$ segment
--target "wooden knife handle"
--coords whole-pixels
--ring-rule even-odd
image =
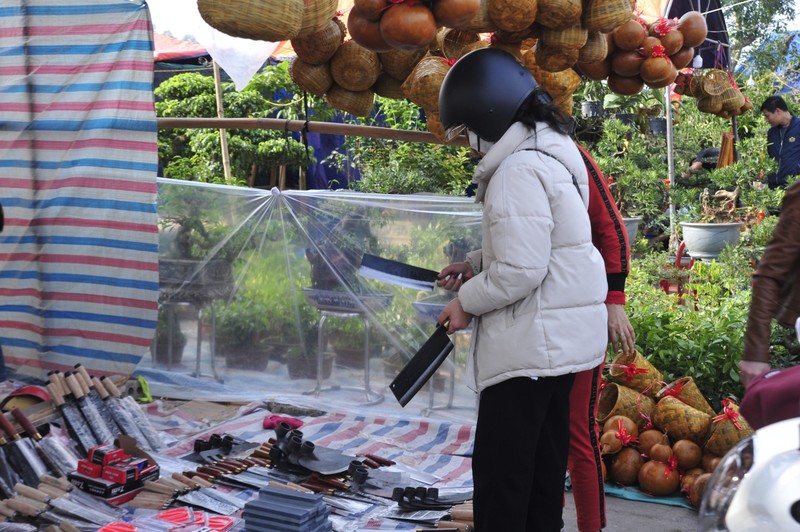
[[[54,403],[56,407],[60,407],[64,405],[64,398],[61,392],[58,384],[54,382],[49,382],[46,386]]]
[[[82,385],[84,389],[84,393],[87,394],[93,385],[91,377],[86,369],[83,365],[79,363],[74,366],[75,371],[77,375],[80,379]]]
[[[46,508],[41,508],[30,503],[30,500],[24,500],[18,497],[13,497],[4,501],[8,507],[22,514],[32,517],[36,517],[40,514],[45,511]]]
[[[84,395],[83,390],[75,375],[71,372],[67,372],[65,375],[65,380],[67,385],[69,389],[76,399],[76,400],[81,399]]]
[[[10,421],[6,418],[5,413],[0,412],[0,426],[10,439],[15,440],[21,439],[16,429]]]
[[[38,441],[42,439],[41,435],[33,424],[25,414],[18,408],[14,408],[10,411],[12,415],[19,424],[28,435],[30,437]]]
[[[56,487],[66,492],[70,492],[74,489],[74,485],[66,478],[62,477],[60,478],[47,474],[43,474],[40,479],[44,483]]]
[[[100,398],[104,400],[108,398],[109,394],[106,388],[99,378],[95,377],[92,377],[92,382]]]
[[[115,397],[119,397],[122,395],[120,391],[113,381],[109,377],[103,376],[100,380],[103,384],[110,395]]]
[[[10,519],[16,518],[17,512],[8,507],[5,500],[2,501],[0,501],[0,515],[4,516]]]
[[[16,483],[13,489],[19,494],[34,500],[44,503],[48,503],[51,499],[47,494],[37,489],[30,486],[25,485],[21,483]]]

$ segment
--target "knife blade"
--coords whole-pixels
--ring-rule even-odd
[[[73,372],[67,372],[65,375],[65,381],[68,387],[75,399],[75,402],[99,444],[113,443],[114,437],[94,404],[84,395],[83,389]]]
[[[151,449],[158,451],[163,448],[163,443],[159,434],[155,431],[147,418],[139,406],[131,396],[123,396],[112,380],[104,376],[100,380],[106,388],[109,393],[118,400],[120,405],[127,410],[129,414],[144,435]]]
[[[435,288],[439,273],[435,271],[384,258],[369,254],[364,254],[358,271],[362,276],[405,287],[431,291]]]
[[[108,408],[107,404],[102,401],[89,373],[83,365],[79,363],[74,366],[76,375],[84,391],[84,395],[93,403],[103,419],[107,427],[111,432],[113,436],[117,436],[120,430]]]
[[[49,472],[58,476],[65,475],[71,471],[63,472],[51,456],[40,444],[42,437],[36,428],[20,408],[12,408],[11,413],[27,435],[24,441],[28,442],[38,455]]]
[[[46,386],[56,407],[61,414],[64,424],[72,439],[78,446],[78,452],[84,457],[88,456],[89,449],[98,445],[94,436],[91,432],[85,425],[83,417],[74,405],[66,403],[62,392],[57,381],[51,381]]]
[[[390,388],[401,406],[405,407],[417,393],[435,373],[452,350],[454,345],[447,334],[447,328],[440,324],[436,330],[401,370],[390,384]]]
[[[96,377],[91,377],[98,394],[107,405],[114,419],[120,428],[122,433],[136,440],[138,446],[150,449],[146,438],[136,423],[125,408],[119,403],[117,398],[112,396],[108,391],[105,384],[101,380]]]
[[[39,477],[43,474],[47,473],[47,469],[33,450],[28,448],[19,436],[14,426],[6,417],[4,413],[0,413],[0,426],[7,436],[9,440],[5,448],[8,452],[7,456],[13,466],[20,476],[23,483],[29,486],[36,486],[39,482]]]

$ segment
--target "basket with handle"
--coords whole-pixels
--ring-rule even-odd
[[[315,31],[310,33],[298,36],[291,40],[291,44],[294,50],[295,54],[308,64],[317,65],[328,62],[345,40],[346,30],[344,23],[338,17],[334,17],[321,27]]]

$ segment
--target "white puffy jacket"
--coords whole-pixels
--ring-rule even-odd
[[[603,259],[592,243],[587,209],[589,196],[587,171],[572,140],[541,123],[535,132],[517,121],[490,150],[476,168],[473,182],[478,184],[477,199],[484,202],[482,248],[479,256],[470,257],[480,272],[460,288],[458,296],[464,310],[476,316],[471,349],[472,375],[476,391],[514,377],[556,376],[594,368],[604,359],[607,342],[607,315],[604,303],[607,287]],[[573,174],[580,188],[580,195],[573,181]]]

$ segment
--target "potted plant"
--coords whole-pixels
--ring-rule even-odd
[[[604,98],[607,92],[602,82],[595,80],[586,80],[579,94],[581,101],[581,113],[584,118],[591,118],[602,117],[603,113]]]

